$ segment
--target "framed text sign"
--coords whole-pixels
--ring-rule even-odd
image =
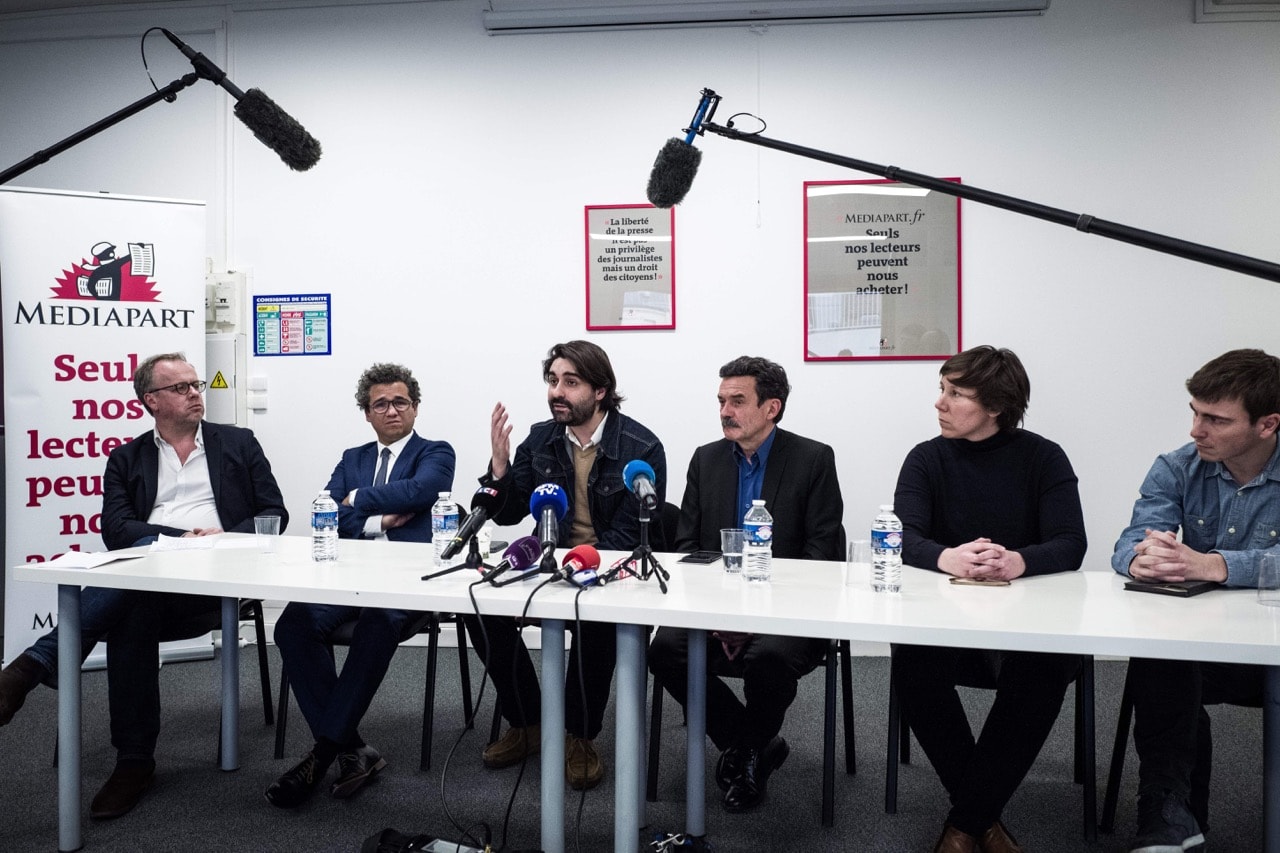
[[[586,255],[586,326],[587,330],[652,329],[675,329],[674,209],[665,210],[646,205],[606,205],[585,207]]]
[[[871,181],[805,182],[805,360],[944,359],[961,351],[960,200],[942,193],[892,181]]]

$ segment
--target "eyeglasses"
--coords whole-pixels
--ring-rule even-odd
[[[157,393],[161,391],[170,391],[180,396],[187,396],[192,388],[199,394],[207,387],[207,382],[202,380],[198,380],[190,382],[180,382],[169,386],[165,386],[151,389],[144,393]]]
[[[390,408],[394,407],[397,412],[404,412],[413,405],[411,401],[403,398],[396,398],[390,401],[383,399],[379,400],[371,404],[369,408],[376,413],[381,414],[387,413]]]

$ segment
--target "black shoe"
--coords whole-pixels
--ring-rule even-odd
[[[386,767],[387,763],[375,749],[366,745],[353,751],[340,753],[337,758],[339,776],[331,786],[330,793],[333,798],[341,799],[352,796],[366,784],[374,779],[378,773]]]
[[[42,680],[46,674],[44,668],[33,658],[24,653],[19,655],[9,666],[0,671],[0,726],[6,725],[23,705],[26,697]]]
[[[138,802],[153,780],[155,765],[154,760],[145,759],[133,760],[126,759],[118,761],[111,775],[92,800],[90,814],[93,819],[102,820],[120,817],[132,809]]]
[[[265,790],[265,796],[268,802],[280,808],[294,808],[305,802],[314,793],[323,777],[325,768],[321,768],[314,752],[308,752],[299,763],[281,776]]]
[[[743,750],[743,763],[741,772],[731,785],[725,796],[723,803],[725,810],[731,813],[738,813],[754,810],[764,798],[768,778],[772,772],[782,765],[789,753],[789,747],[784,739],[775,736],[764,749],[748,748]]]
[[[1205,840],[1198,824],[1184,800],[1173,792],[1163,792],[1139,795],[1139,832],[1129,847],[1130,853],[1180,853],[1198,848]]]
[[[744,756],[745,748],[738,746],[731,746],[722,752],[718,760],[715,773],[717,782],[721,791],[728,791],[733,782],[741,773]]]

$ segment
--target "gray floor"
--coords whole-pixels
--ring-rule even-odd
[[[253,647],[243,655],[241,769],[231,774],[216,770],[218,663],[211,661],[168,665],[161,677],[165,712],[155,785],[135,811],[116,821],[84,823],[86,851],[359,851],[362,840],[387,826],[459,840],[463,827],[490,826],[496,850],[505,836],[507,851],[536,849],[539,839],[537,763],[530,762],[503,835],[503,820],[518,770],[485,771],[478,760],[492,707],[487,698],[476,729],[465,733],[442,781],[441,768],[462,731],[455,650],[442,648],[433,770],[420,774],[417,761],[425,649],[402,648],[361,732],[391,763],[381,779],[350,801],[335,801],[322,794],[295,812],[282,812],[265,803],[261,791],[310,746],[296,706],[290,717],[288,759],[272,760],[274,730],[263,725]],[[946,810],[945,795],[922,755],[901,771],[898,815],[883,813],[887,659],[865,656],[854,660],[858,773],[836,775],[837,826],[820,827],[822,685],[820,672],[806,678],[783,732],[792,745],[791,757],[771,781],[767,802],[756,814],[732,816],[722,812],[715,783],[708,777],[708,831],[716,851],[929,851]],[[52,765],[57,694],[40,687],[0,737],[6,770],[0,781],[0,849],[9,853],[56,850],[56,772]],[[1134,759],[1131,752],[1116,834],[1089,845],[1081,839],[1080,789],[1071,783],[1071,714],[1068,706],[1036,766],[1005,813],[1006,824],[1030,851],[1122,851],[1133,826]],[[1261,848],[1261,719],[1257,710],[1222,708],[1214,711],[1218,738],[1211,850],[1239,852]],[[646,835],[682,829],[684,745],[679,707],[666,701],[660,801],[649,805]],[[603,851],[612,847],[613,783],[611,774],[582,800],[575,791],[565,798],[570,850]],[[105,673],[85,674],[84,808],[115,762],[107,734]],[[1099,808],[1125,664],[1098,662]],[[611,718],[599,745],[612,765]],[[989,694],[965,693],[976,714],[985,706]],[[272,647],[273,679],[278,679],[278,656]]]

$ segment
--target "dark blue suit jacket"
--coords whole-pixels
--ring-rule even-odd
[[[204,446],[212,489],[222,528],[229,532],[254,532],[254,515],[272,514],[281,516],[281,532],[287,526],[289,515],[265,454],[251,430],[227,425],[202,422]],[[102,537],[108,550],[130,547],[141,538],[161,535],[179,536],[188,531],[147,522],[155,504],[158,482],[158,451],[152,429],[114,450],[108,458],[103,483]]]
[[[455,464],[455,452],[447,442],[424,440],[415,432],[404,447],[385,485],[373,487],[379,450],[376,441],[345,451],[333,472],[327,487],[335,501],[339,503],[339,534],[341,538],[362,538],[367,518],[386,514],[415,513],[414,517],[403,526],[386,531],[390,540],[431,542],[431,508],[441,491],[451,491]],[[353,489],[358,490],[354,507],[344,506],[340,503]]]

